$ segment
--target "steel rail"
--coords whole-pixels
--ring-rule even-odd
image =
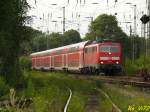
[[[66,104],[64,110],[64,112],[67,112],[68,106],[72,97],[72,92],[70,88],[69,89],[70,94]]]
[[[133,79],[131,78],[132,79],[128,78],[124,78],[126,79],[120,77],[121,79],[116,78],[118,77],[108,77],[94,76],[80,75],[70,75],[76,78],[83,79],[91,80],[100,81],[104,83],[115,83],[113,84],[117,83],[125,85],[130,85],[140,87],[150,88],[150,82],[144,82],[140,80],[138,80],[134,78]]]
[[[98,79],[102,81],[102,82],[111,83],[118,83],[126,85],[130,85],[139,87],[143,87],[150,88],[150,83],[148,82],[144,82],[134,81],[122,80],[108,79]]]
[[[103,94],[111,103],[113,106],[117,111],[118,112],[122,112],[122,111],[111,99],[108,94],[101,89],[96,89]]]

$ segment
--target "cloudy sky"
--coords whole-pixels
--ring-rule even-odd
[[[83,36],[88,32],[88,25],[89,27],[91,21],[91,17],[95,18],[99,15],[105,13],[115,15],[115,13],[117,13],[116,17],[117,17],[119,24],[126,33],[129,34],[130,24],[134,29],[134,6],[132,5],[136,5],[137,7],[136,13],[137,17],[137,32],[140,36],[141,34],[141,25],[140,18],[142,15],[142,11],[145,15],[147,12],[146,8],[147,10],[146,0],[27,0],[31,7],[32,7],[28,13],[28,15],[32,16],[34,21],[30,23],[30,27],[31,26],[44,32],[50,32],[48,33],[54,32],[58,32],[62,33],[63,29],[62,19],[63,15],[63,11],[62,7],[65,7],[66,23],[66,31],[70,29],[74,29],[79,31],[82,37]],[[126,4],[126,3],[130,3],[131,4]],[[127,23],[127,22],[131,22],[132,23]]]

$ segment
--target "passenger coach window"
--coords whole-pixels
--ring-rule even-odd
[[[57,55],[61,54],[61,50],[57,50],[56,53]]]
[[[69,48],[69,52],[74,52],[78,51],[79,47],[78,45],[77,47],[73,47]]]
[[[110,52],[115,53],[119,52],[119,47],[117,46],[101,46],[100,48],[100,52]]]
[[[85,48],[85,53],[89,53],[96,52],[96,47],[88,47],[90,48]]]

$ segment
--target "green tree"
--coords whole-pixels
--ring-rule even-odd
[[[85,40],[94,40],[95,38],[94,39],[95,35],[94,33],[90,32],[91,33],[86,33],[85,38],[82,39]]]
[[[83,41],[82,40],[80,36],[79,32],[78,32],[75,30],[68,30],[70,31],[66,31],[63,35],[58,33],[54,33],[54,32],[48,35],[40,33],[40,34],[35,36],[32,40],[32,52],[36,52],[41,51],[48,49],[50,49],[60,47],[66,45],[75,43]]]
[[[36,39],[35,38],[40,36],[44,34],[42,32],[37,30],[30,27],[25,26],[25,29],[24,30],[26,31],[26,35],[25,33],[26,37],[29,37],[27,38],[26,39],[26,40],[22,42],[21,47],[21,54],[19,55],[28,55],[32,52],[33,48],[35,53],[36,49],[35,47],[34,49],[33,43],[35,43]]]
[[[97,36],[97,39],[105,38],[106,39],[110,39],[121,40],[123,38],[127,37],[127,36],[121,29],[118,25],[118,23],[116,17],[112,15],[102,14],[103,15],[99,15],[91,24],[89,28],[90,34],[94,35],[96,36],[93,36],[92,40],[94,40]],[[88,36],[88,34],[86,38],[90,38]]]
[[[51,33],[51,34],[47,36],[48,41],[48,45],[46,46],[50,49],[55,48],[62,46],[63,46],[62,39],[63,41],[63,37],[62,34],[56,33]]]
[[[32,43],[32,52],[37,52],[41,51],[46,50],[46,37],[43,33],[42,35],[39,35],[33,38]]]
[[[32,39],[32,52],[36,52],[45,50],[54,48],[58,47],[63,46],[62,42],[62,38],[63,38],[61,34],[57,33],[52,33],[48,35],[44,34],[40,34],[36,36]]]
[[[64,45],[66,45],[76,43],[81,42],[81,40],[82,40],[80,35],[78,31],[72,29],[67,31],[66,31],[63,36],[63,40],[62,40]]]
[[[0,2],[0,16],[1,14],[0,21],[0,58],[1,64],[0,69],[0,73],[6,80],[11,86],[15,86],[16,84],[21,82],[22,77],[19,64],[19,58],[21,47],[20,47],[23,41],[24,42],[28,37],[25,35],[27,34],[25,28],[25,21],[27,20],[26,15],[28,8],[29,7],[27,2],[25,1],[27,0],[3,0],[1,1]]]

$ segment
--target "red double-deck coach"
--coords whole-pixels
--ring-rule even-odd
[[[53,49],[35,53],[31,54],[32,62],[32,68],[35,69],[55,70],[78,71],[82,72],[83,73],[93,73],[97,72],[98,73],[102,72],[107,73],[117,73],[121,72],[122,53],[121,46],[119,43],[108,41],[98,42],[84,41],[86,42],[82,42],[75,44],[69,45]]]

